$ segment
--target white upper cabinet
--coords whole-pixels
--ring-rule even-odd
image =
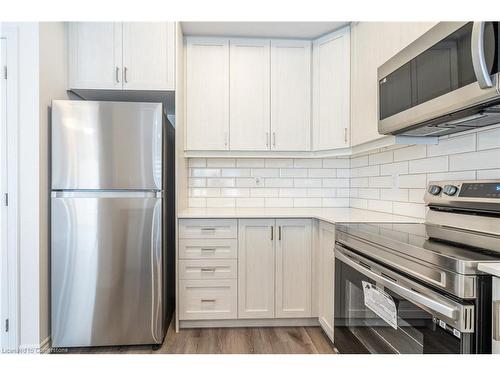
[[[384,137],[378,133],[378,79],[377,70],[379,66],[431,28],[436,22],[362,22],[354,24],[351,29],[351,143],[354,146]]]
[[[270,79],[269,75],[270,51],[270,40],[254,39],[230,39],[230,150],[268,150],[270,140]]]
[[[123,24],[123,86],[125,89],[138,90],[174,90],[174,85],[175,68],[174,65],[175,27],[174,23],[156,22],[127,22]]]
[[[302,318],[311,316],[312,302],[311,284],[312,252],[312,224],[310,219],[276,219],[277,233],[276,260],[276,318]]]
[[[311,146],[310,142],[311,132],[311,42],[307,41],[283,40],[271,40],[271,149],[278,151],[309,151]]]
[[[72,22],[68,24],[68,68],[69,80],[68,84],[70,89],[122,89],[122,24],[118,22]]]
[[[186,101],[186,150],[229,150],[229,43],[228,39],[187,37],[187,44]]]
[[[153,23],[69,22],[68,27],[68,49],[69,53],[68,64],[68,80],[70,89],[120,89],[143,90],[175,90],[174,78],[175,72],[174,62],[175,46],[174,23]]]
[[[313,113],[313,150],[327,150],[348,147],[349,143],[350,116],[349,109],[350,83],[350,28],[345,28],[314,41],[313,46]]]

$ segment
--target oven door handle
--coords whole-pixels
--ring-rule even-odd
[[[349,258],[340,251],[336,251],[335,254],[336,259],[340,260],[364,275],[375,281],[378,284],[380,284],[406,298],[410,301],[423,306],[444,316],[451,319],[456,320],[460,311],[455,306],[444,304],[412,290],[404,287],[389,279],[379,275]]]

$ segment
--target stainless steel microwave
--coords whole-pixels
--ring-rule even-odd
[[[413,136],[439,136],[489,125],[500,123],[500,55],[499,22],[441,22],[406,47],[378,68],[378,133]]]

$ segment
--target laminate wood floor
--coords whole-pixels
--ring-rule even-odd
[[[336,354],[335,349],[320,327],[280,327],[258,328],[214,328],[192,329],[182,329],[177,334],[172,324],[168,331],[163,344],[159,350],[153,351],[150,346],[101,347],[93,348],[70,348],[67,353],[76,354],[112,354],[116,353],[129,354],[255,354]]]

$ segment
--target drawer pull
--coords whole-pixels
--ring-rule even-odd
[[[201,248],[201,251],[204,252],[215,252],[216,248]]]
[[[201,268],[201,272],[204,273],[215,273],[216,269],[215,267],[210,267],[212,268]]]
[[[212,227],[209,228],[207,227],[203,228],[201,228],[201,231],[212,231],[212,232],[216,230],[216,228]]]
[[[216,299],[201,299],[201,303],[215,303],[216,301]]]

